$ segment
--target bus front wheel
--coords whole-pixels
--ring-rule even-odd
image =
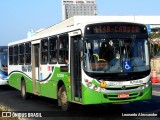
[[[26,92],[26,85],[24,80],[22,80],[21,83],[21,96],[23,100],[26,100],[28,98],[28,94]]]
[[[59,90],[61,91],[59,91],[60,93],[60,99],[61,107],[63,111],[68,111],[70,108],[71,103],[69,102],[68,101],[67,96],[67,92],[64,84]]]

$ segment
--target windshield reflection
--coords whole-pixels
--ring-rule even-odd
[[[92,38],[87,38],[85,44],[85,60],[83,61],[84,67],[84,69],[88,72],[108,73],[125,72],[137,72],[149,70],[149,60],[148,41],[145,39],[134,39],[128,38],[122,39],[118,39],[94,38],[90,37]]]

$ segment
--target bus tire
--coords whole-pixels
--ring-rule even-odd
[[[63,111],[67,111],[70,110],[71,104],[72,103],[68,102],[67,96],[67,92],[64,84],[59,90],[60,90],[60,101],[61,107]]]
[[[27,100],[29,95],[26,93],[26,85],[24,80],[22,80],[21,83],[21,96],[23,100]]]
[[[57,96],[58,100],[58,106],[61,106],[61,102],[60,98],[61,92],[62,87],[61,86],[58,90]]]

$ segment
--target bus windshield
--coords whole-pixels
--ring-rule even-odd
[[[139,38],[116,38],[110,39],[112,38],[107,38],[104,36],[105,37],[98,38],[92,37],[88,37],[85,41],[85,59],[83,62],[85,71],[89,72],[100,73],[113,73],[132,72],[141,72],[146,71],[150,69],[149,64],[149,56],[148,45],[148,41],[147,39]]]

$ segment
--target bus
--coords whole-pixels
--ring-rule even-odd
[[[11,43],[8,44],[9,56],[8,71],[9,75],[8,79],[9,85],[21,91],[21,95],[23,99],[27,99],[30,94],[56,99],[58,100],[58,105],[65,111],[69,110],[72,103],[75,103],[83,105],[98,104],[104,104],[108,103],[113,104],[117,104],[128,103],[138,101],[150,100],[152,96],[151,72],[149,54],[149,45],[147,29],[145,25],[132,22],[103,21],[105,22],[95,22],[75,24],[70,26],[64,27],[64,24],[61,26],[53,28],[49,30],[45,30],[38,33],[29,38]]]
[[[8,47],[6,46],[0,46],[0,85],[7,85],[7,80],[6,80],[8,73],[8,66],[7,68],[8,64],[8,56],[7,58],[8,51]]]

